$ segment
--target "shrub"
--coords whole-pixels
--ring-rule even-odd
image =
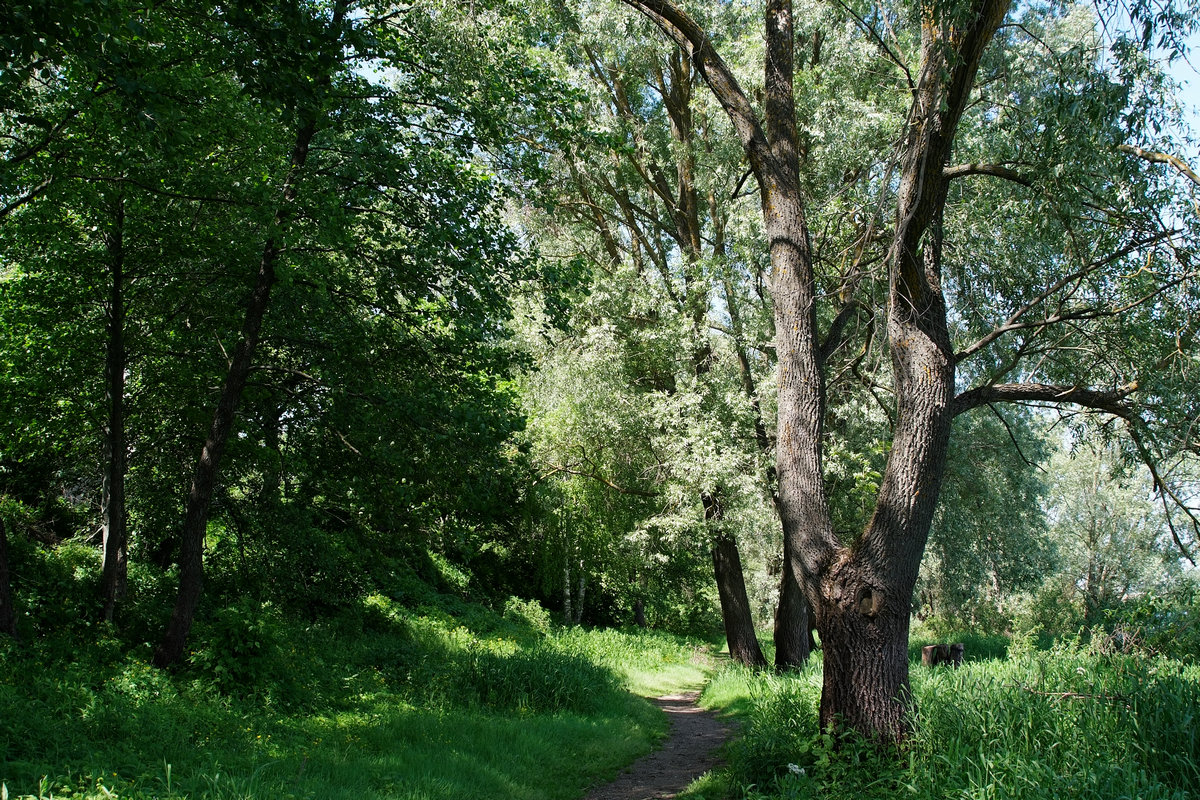
[[[1190,663],[1200,662],[1200,593],[1192,586],[1175,593],[1166,595],[1148,595],[1129,602],[1116,609],[1110,609],[1107,614],[1108,627],[1130,644],[1146,648],[1153,652]]]
[[[503,611],[504,619],[526,626],[532,630],[544,634],[548,634],[551,626],[551,614],[535,600],[525,600],[512,596],[506,601]]]

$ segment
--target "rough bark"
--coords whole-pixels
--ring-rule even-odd
[[[807,662],[814,645],[811,633],[811,617],[800,579],[795,570],[793,562],[787,555],[785,546],[782,574],[773,632],[776,670],[781,671],[800,668]],[[735,350],[739,363],[743,389],[749,401],[754,416],[755,436],[760,452],[769,456],[771,447],[760,409],[757,387],[746,351],[740,314],[730,284],[723,284]],[[777,473],[774,464],[769,464],[766,470],[766,482],[775,512],[780,513]]]
[[[825,662],[825,681],[821,706],[821,725],[844,723],[877,739],[897,740],[907,733],[906,707],[909,700],[907,645],[911,598],[943,476],[953,410],[955,365],[941,284],[942,213],[948,184],[943,170],[983,52],[1007,11],[1007,0],[977,0],[961,27],[928,16],[923,23],[921,63],[902,146],[896,229],[889,255],[888,337],[894,375],[897,412],[892,444],[872,519],[852,549],[842,551],[821,578],[818,622]]]
[[[7,534],[3,518],[0,518],[0,633],[6,634],[15,638],[17,634],[16,627],[16,616],[12,593],[7,544]]]
[[[792,560],[784,557],[779,597],[773,633],[775,648],[775,669],[780,672],[803,668],[816,644],[812,636],[812,624],[807,601],[799,579],[795,573]]]
[[[110,293],[107,311],[106,395],[108,418],[105,434],[105,451],[106,461],[103,482],[102,575],[103,617],[106,622],[112,623],[117,602],[124,596],[127,576],[127,519],[125,497],[125,480],[127,455],[124,400],[125,392],[126,350],[124,335],[125,311],[124,282],[124,198],[118,200],[112,230],[104,239],[109,257]]]
[[[758,642],[747,595],[739,553],[735,541],[727,535],[722,534],[717,537],[713,545],[713,560],[729,653],[733,660],[754,668],[763,669],[767,664]]]
[[[186,505],[180,552],[180,583],[176,603],[163,638],[154,654],[154,663],[160,667],[170,666],[181,658],[202,591],[203,581],[203,551],[210,507],[224,449],[233,430],[234,417],[249,374],[275,279],[275,266],[279,253],[279,238],[291,214],[290,206],[296,197],[298,175],[307,160],[310,144],[316,131],[316,120],[310,117],[298,130],[283,191],[281,205],[275,216],[271,233],[264,246],[243,322],[240,339],[233,353],[207,438],[195,467]]]
[[[946,198],[946,167],[956,127],[967,102],[981,54],[1008,9],[1008,0],[977,0],[955,24],[938,17],[936,7],[925,8],[920,70],[901,149],[896,231],[889,254],[889,342],[896,379],[897,415],[894,439],[872,520],[851,548],[843,546],[833,532],[823,480],[821,438],[825,408],[824,365],[816,319],[816,293],[805,212],[800,190],[793,81],[793,27],[789,0],[767,0],[764,118],[762,122],[704,31],[670,0],[624,0],[651,19],[687,52],[729,117],[757,179],[771,262],[779,372],[778,467],[780,509],[788,558],[806,590],[821,635],[825,666],[821,725],[848,725],[876,739],[896,740],[904,736],[908,681],[907,641],[911,595],[942,478],[953,404],[954,366],[940,281],[940,214]]]

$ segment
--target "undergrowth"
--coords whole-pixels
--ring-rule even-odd
[[[552,628],[536,604],[512,600],[501,614],[455,600],[413,608],[376,594],[354,611],[320,623],[303,624],[263,604],[244,601],[210,615],[197,627],[187,665],[173,675],[151,667],[149,646],[133,647],[105,635],[84,644],[70,632],[0,645],[0,781],[7,796],[83,800],[118,797],[133,800],[257,800],[261,798],[573,798],[646,751],[666,732],[662,714],[627,692],[660,682],[695,683],[701,674],[695,643],[665,634]]]
[[[911,666],[915,730],[901,749],[881,751],[850,734],[838,736],[818,729],[818,714],[822,677],[818,655],[803,672],[782,676],[757,674],[732,666],[716,675],[703,696],[708,705],[729,709],[742,718],[741,737],[731,747],[720,790],[697,791],[689,798],[730,796],[755,800],[828,797],[879,798],[902,796],[938,798],[1142,798],[1146,800],[1179,800],[1200,796],[1200,667],[1146,652],[1111,652],[1103,637],[1069,639],[1039,651],[1029,637],[1014,642],[1007,659],[983,658],[965,663],[962,668]]]

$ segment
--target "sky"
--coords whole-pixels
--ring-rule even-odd
[[[1184,104],[1188,120],[1193,132],[1200,137],[1200,30],[1188,39],[1189,53],[1186,59],[1178,59],[1169,69],[1170,74],[1182,84],[1181,98]],[[1193,169],[1200,167],[1200,154],[1194,146],[1191,153],[1179,154],[1189,162]]]

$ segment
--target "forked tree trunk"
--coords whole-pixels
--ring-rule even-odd
[[[112,623],[116,604],[124,596],[127,577],[127,518],[125,498],[125,481],[127,453],[124,409],[126,354],[124,335],[125,315],[124,279],[124,201],[121,197],[116,208],[113,230],[104,238],[109,257],[110,293],[107,311],[108,332],[106,362],[106,394],[108,417],[105,434],[105,466],[102,489],[103,499],[102,570],[103,620]]]
[[[16,627],[16,616],[11,587],[10,571],[7,544],[7,535],[4,520],[0,516],[0,633],[6,634],[15,638],[17,634]]]
[[[908,681],[907,640],[911,596],[943,474],[954,396],[954,364],[940,279],[940,218],[948,184],[944,172],[959,120],[969,98],[982,52],[1004,17],[1010,0],[977,0],[954,16],[937,6],[922,7],[921,64],[900,152],[901,172],[893,243],[887,259],[889,274],[888,334],[895,381],[897,412],[893,441],[872,520],[851,547],[844,546],[833,530],[822,465],[822,429],[825,412],[824,351],[817,325],[818,298],[799,179],[794,79],[791,0],[766,0],[763,121],[706,33],[673,0],[623,0],[646,15],[686,51],[730,119],[758,182],[771,263],[779,369],[778,468],[780,507],[787,557],[802,580],[821,635],[825,662],[821,725],[847,724],[869,737],[895,741],[905,734]]]

